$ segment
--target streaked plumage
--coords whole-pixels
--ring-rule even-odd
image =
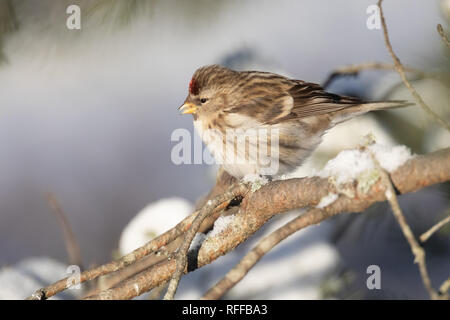
[[[283,76],[267,72],[251,71],[236,71],[216,65],[199,68],[194,74],[189,84],[189,93],[182,107],[185,113],[193,113],[195,127],[201,136],[207,131],[210,135],[202,136],[205,143],[218,162],[222,163],[227,172],[238,178],[250,173],[263,174],[264,161],[278,161],[279,167],[276,172],[271,172],[267,175],[280,175],[288,172],[300,165],[321,142],[321,137],[328,129],[341,122],[368,111],[410,105],[402,101],[374,102],[366,103],[356,98],[338,95],[326,92],[319,85],[299,80],[289,79]],[[235,161],[227,161],[224,146],[228,143],[238,147],[241,142],[227,140],[226,136],[227,130],[251,130],[266,129],[269,134],[279,130],[279,157],[270,156],[271,149],[259,160],[247,149],[234,151]],[[262,142],[259,137],[255,140],[248,139],[247,145],[259,148]]]

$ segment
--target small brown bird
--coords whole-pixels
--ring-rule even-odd
[[[337,124],[370,111],[412,105],[403,101],[365,102],[356,98],[326,92],[320,85],[290,78],[268,72],[250,71],[236,71],[217,65],[203,66],[196,71],[190,81],[188,95],[184,103],[180,108],[183,114],[193,114],[195,127],[215,159],[228,173],[237,178],[241,178],[248,174],[256,174],[268,176],[278,176],[289,172],[301,165],[320,143],[323,135],[326,131]]]

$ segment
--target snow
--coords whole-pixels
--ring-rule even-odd
[[[264,184],[268,182],[267,178],[263,177],[258,174],[256,174],[250,173],[252,174],[248,174],[243,177],[242,180],[245,183],[251,183],[260,182],[264,183]]]
[[[318,176],[323,178],[334,177],[337,184],[340,184],[356,179],[358,175],[367,170],[373,167],[373,163],[370,157],[370,155],[365,152],[358,150],[344,150],[339,153],[335,158],[330,160],[321,171],[317,173]]]
[[[269,182],[269,180],[265,177],[258,174],[246,174],[242,179],[243,182],[246,183],[250,183],[251,185],[251,191],[254,192],[261,188],[261,187]]]
[[[196,250],[200,247],[204,240],[205,240],[206,236],[204,233],[199,233],[201,232],[197,233],[191,243],[190,248],[189,246],[189,251]]]
[[[231,222],[234,218],[234,215],[230,215],[226,216],[221,216],[215,221],[213,229],[207,235],[209,239],[209,237],[213,237],[220,234]]]
[[[193,250],[197,250],[202,244],[205,239],[219,235],[231,222],[234,218],[233,214],[228,216],[220,216],[214,223],[213,229],[209,232],[206,234],[201,233],[197,233],[192,241],[190,246],[189,251]]]
[[[0,300],[24,299],[29,296],[38,289],[63,278],[68,276],[67,270],[67,265],[48,257],[31,257],[23,260],[12,266],[2,267],[0,270]],[[83,292],[75,289],[73,290],[68,290],[52,298],[52,299],[56,299],[65,298],[63,299],[75,298]]]
[[[392,172],[405,163],[405,162],[413,157],[411,153],[410,149],[405,146],[401,145],[392,147],[387,146],[378,144],[373,144],[368,147],[370,151],[374,154],[376,158],[382,167],[389,172]]]
[[[390,172],[394,171],[409,159],[413,157],[410,150],[405,146],[393,146],[393,147],[377,144],[373,144],[367,147],[368,150],[362,150],[358,149],[341,151],[335,158],[330,160],[321,171],[315,173],[315,175],[324,178],[333,177],[338,185],[355,180],[363,173],[374,169],[375,165],[373,161],[370,152],[374,155],[380,164],[382,168]]]
[[[122,232],[119,244],[119,249],[121,254],[126,254],[143,245],[152,239],[173,227],[188,215],[193,212],[193,205],[185,199],[173,197],[159,200],[159,201],[150,204],[137,214],[127,225]]]
[[[334,193],[330,193],[326,196],[322,197],[319,203],[319,204],[315,207],[320,209],[325,207],[331,204],[338,199],[338,194]]]

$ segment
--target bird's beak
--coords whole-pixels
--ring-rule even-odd
[[[185,103],[178,109],[180,110],[182,114],[192,114],[196,113],[196,112],[198,108],[195,104],[188,102],[186,103]]]

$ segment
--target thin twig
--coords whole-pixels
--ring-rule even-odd
[[[390,70],[395,71],[395,65],[393,64],[382,62],[364,62],[364,63],[348,65],[340,67],[333,71],[322,84],[322,88],[328,88],[335,79],[341,76],[354,76],[358,75],[361,71],[370,70]],[[415,74],[422,78],[425,77],[433,77],[436,75],[429,73],[427,73],[417,69],[405,67],[405,71]]]
[[[447,47],[448,48],[450,48],[450,43],[446,35],[445,34],[445,33],[441,24],[438,24],[437,26],[437,30],[443,41]]]
[[[186,233],[185,238],[177,253],[176,260],[176,270],[169,284],[164,300],[173,300],[175,294],[182,275],[185,271],[187,264],[187,256],[190,245],[202,223],[204,219],[208,217],[217,207],[228,203],[235,198],[239,196],[244,196],[248,191],[247,185],[243,184],[237,184],[225,193],[207,202],[200,211],[193,222],[190,230]]]
[[[436,224],[431,228],[420,236],[420,241],[423,242],[427,241],[434,233],[446,224],[450,222],[450,216],[448,216]]]
[[[383,0],[378,0],[378,6],[380,10],[380,14],[384,37],[386,46],[394,62],[395,69],[399,74],[402,80],[407,88],[415,99],[426,113],[430,115],[435,121],[443,127],[450,131],[450,125],[447,123],[437,114],[428,106],[419,94],[414,88],[408,80],[405,73],[405,69],[401,63],[399,58],[395,54],[391,45],[386,24],[382,7]]]
[[[48,192],[46,196],[49,207],[56,217],[59,225],[63,233],[64,241],[66,248],[68,256],[68,260],[69,264],[79,266],[82,270],[82,262],[81,251],[78,242],[64,211],[54,195]]]
[[[391,206],[394,216],[397,220],[404,235],[410,246],[412,252],[415,258],[414,262],[418,264],[423,283],[432,300],[439,299],[439,295],[433,288],[427,270],[425,258],[425,252],[415,238],[413,233],[406,220],[399,205],[394,187],[389,175],[381,166],[374,154],[372,152],[371,155],[372,159],[379,172],[386,189],[385,194],[386,198]]]
[[[260,259],[282,241],[294,233],[310,225],[314,218],[319,218],[318,212],[320,209],[314,208],[287,223],[258,242],[256,246],[242,258],[238,264],[234,267],[219,281],[207,291],[201,299],[204,300],[215,300],[219,299],[244,278],[247,273],[253,268]]]

